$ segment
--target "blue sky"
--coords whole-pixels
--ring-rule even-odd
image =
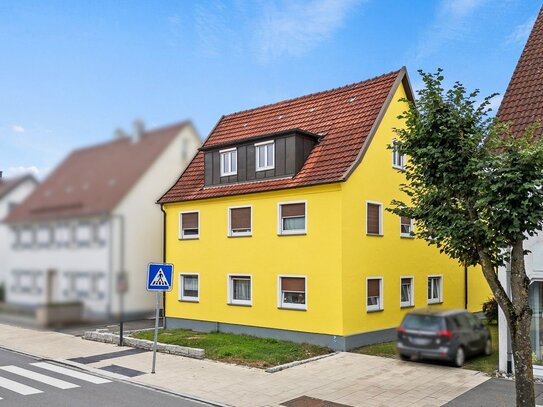
[[[432,71],[443,66],[449,84],[458,79],[469,88],[480,88],[483,94],[504,92],[541,4],[533,0],[321,0],[145,1],[44,1],[2,0],[0,9],[0,169],[11,175],[30,169],[43,176],[74,148],[108,140],[118,126],[130,131],[133,118],[142,118],[148,127],[165,125],[190,118],[204,139],[221,115],[355,82],[407,66],[414,88],[420,87],[417,69]]]

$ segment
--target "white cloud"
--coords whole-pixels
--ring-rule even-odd
[[[20,125],[12,125],[11,128],[12,131],[18,133],[23,133],[25,132],[25,128]]]
[[[525,44],[535,22],[536,16],[531,16],[528,20],[521,24],[517,26],[513,32],[505,39],[505,45],[518,44]]]
[[[473,26],[470,21],[474,16],[476,11],[489,1],[487,0],[442,0],[438,7],[436,15],[428,30],[423,33],[422,39],[418,45],[415,59],[420,60],[430,56],[445,44],[449,42],[456,41],[465,40],[469,35]]]
[[[44,178],[47,173],[48,173],[50,169],[45,167],[40,168],[35,166],[17,166],[13,167],[9,167],[4,173],[5,178],[22,175],[28,174],[32,174],[38,178]]]
[[[314,0],[310,2],[294,1],[283,2],[279,7],[275,2],[266,7],[262,16],[256,22],[256,41],[259,58],[264,62],[275,59],[283,55],[299,56],[309,51],[330,38],[344,23],[350,12],[360,1],[356,0]]]

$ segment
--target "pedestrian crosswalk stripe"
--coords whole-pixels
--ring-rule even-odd
[[[38,362],[36,363],[31,363],[31,365],[47,370],[58,373],[75,378],[81,380],[96,384],[102,384],[112,382],[106,379],[88,374],[83,373],[66,368],[52,364],[44,362]]]
[[[0,378],[0,387],[4,388],[23,395],[28,395],[42,393],[42,391],[34,388],[14,381],[1,377]]]
[[[0,369],[8,372],[50,385],[51,386],[62,389],[68,389],[80,387],[78,385],[45,375],[32,371],[15,366],[9,365],[11,366],[4,366],[0,367]]]

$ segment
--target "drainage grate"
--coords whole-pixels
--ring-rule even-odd
[[[343,404],[341,404],[325,400],[310,397],[306,396],[302,396],[297,398],[284,402],[280,405],[288,407],[353,407]]]
[[[110,365],[108,366],[102,367],[99,369],[103,370],[129,377],[134,377],[139,376],[145,374],[145,372],[140,371],[116,365]]]

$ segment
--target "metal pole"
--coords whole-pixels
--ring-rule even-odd
[[[156,359],[157,346],[158,332],[159,319],[160,297],[160,293],[158,290],[156,293],[156,307],[155,322],[154,341],[153,350],[152,371],[151,373],[153,374],[155,373]]]

